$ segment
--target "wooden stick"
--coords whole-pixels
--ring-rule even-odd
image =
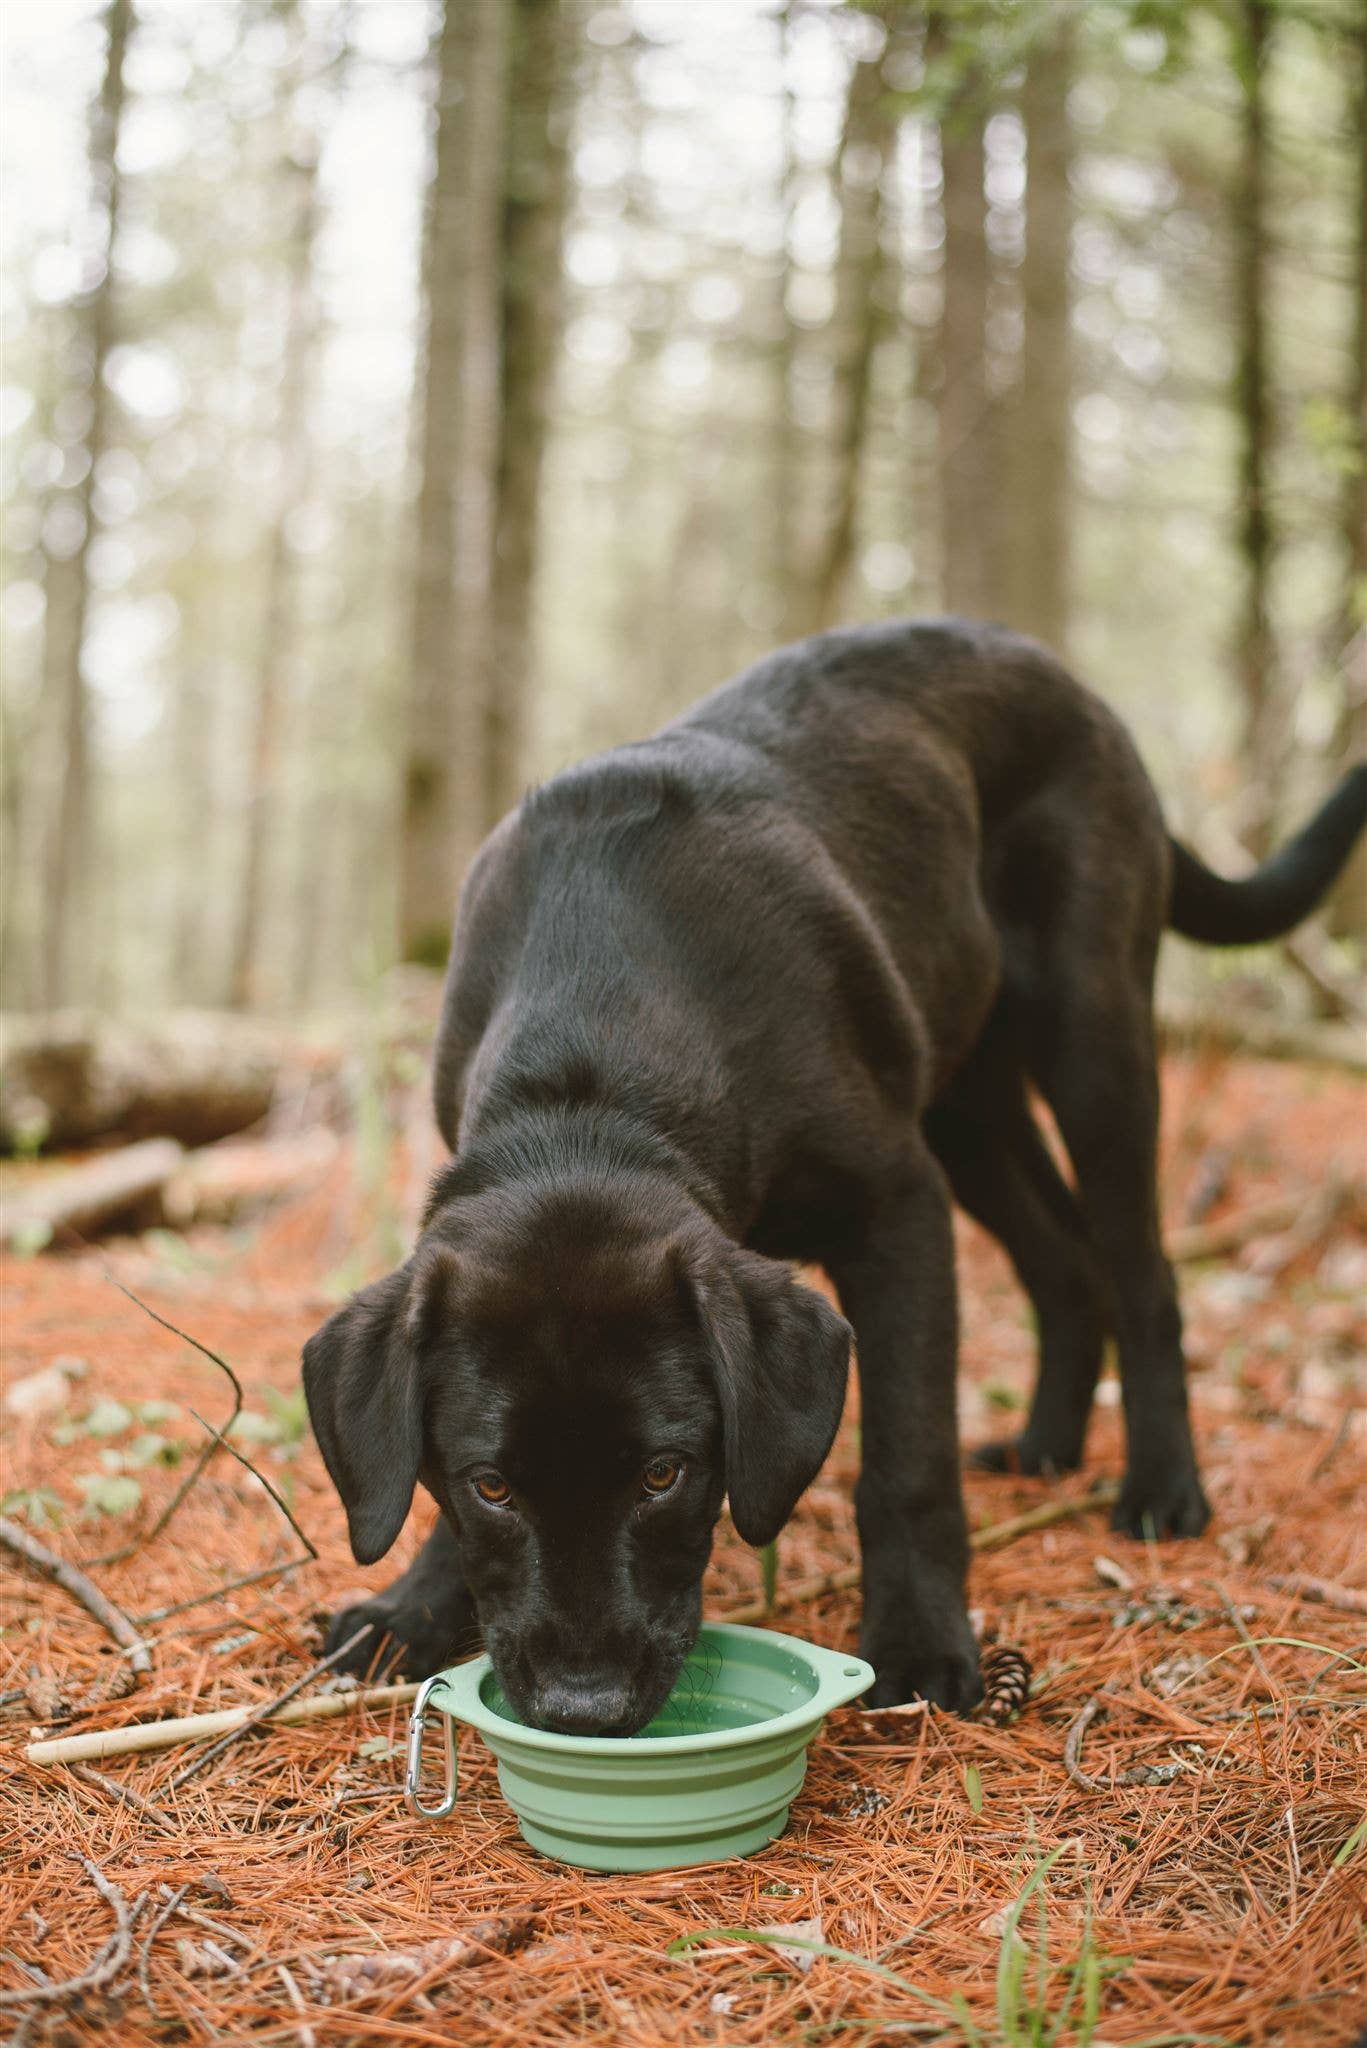
[[[1110,1506],[1118,1497],[1119,1488],[1110,1481],[1077,1498],[1050,1501],[1014,1517],[970,1532],[970,1549],[978,1551],[998,1548],[1025,1534],[1081,1515],[1096,1507]],[[831,1592],[850,1590],[861,1583],[861,1566],[854,1565],[779,1589],[771,1605],[760,1598],[725,1610],[719,1619],[739,1624],[756,1624],[778,1610],[800,1605]]]
[[[133,1932],[147,1894],[140,1894],[130,1908],[122,1892],[84,1855],[74,1851],[72,1859],[81,1864],[100,1895],[110,1907],[115,1919],[115,1931],[86,1970],[69,1979],[0,1993],[0,2007],[14,2007],[29,2004],[64,2002],[101,1988],[117,1975],[131,1955]]]
[[[25,1750],[26,1761],[40,1765],[94,1760],[159,1749],[220,1736],[250,1720],[260,1709],[245,1706],[31,1742]],[[293,1700],[272,1715],[272,1725],[292,1725],[316,1719],[334,1717],[365,1708],[407,1704],[417,1695],[417,1683],[399,1683]]]
[[[257,1709],[237,1726],[226,1732],[206,1750],[198,1753],[171,1779],[169,1789],[174,1793],[201,1771],[221,1753],[253,1728],[271,1719],[310,1684],[328,1672],[348,1654],[371,1631],[368,1623],[357,1630],[340,1646],[317,1663],[283,1691]]]
[[[272,1725],[293,1725],[366,1707],[408,1704],[417,1694],[416,1683],[397,1683],[304,1699],[293,1699],[273,1710],[243,1707],[38,1741],[26,1746],[26,1760],[35,1764],[84,1762],[223,1736],[267,1715]],[[974,1550],[993,1549],[1031,1532],[1111,1504],[1119,1489],[1109,1482],[1079,1497],[1050,1501],[1017,1516],[972,1532],[968,1541]],[[779,1590],[774,1609],[794,1606],[824,1594],[857,1586],[861,1575],[857,1565]],[[737,1622],[763,1621],[768,1611],[761,1600],[726,1609],[720,1619]]]
[[[10,1518],[0,1515],[0,1542],[33,1569],[58,1586],[78,1602],[128,1654],[131,1670],[142,1677],[151,1673],[152,1665],[150,1649],[127,1616],[106,1597],[83,1570],[56,1555]]]
[[[1367,1614],[1367,1593],[1307,1574],[1295,1574],[1287,1576],[1272,1576],[1268,1583],[1281,1590],[1293,1593],[1303,1600],[1326,1605],[1339,1611],[1362,1615]]]
[[[83,1783],[89,1784],[137,1813],[161,1832],[173,1834],[177,1831],[168,1818],[139,1793],[85,1764],[75,1763],[70,1766],[71,1775]]]
[[[1069,1778],[1082,1789],[1090,1793],[1096,1793],[1106,1789],[1104,1785],[1084,1772],[1081,1766],[1081,1755],[1083,1740],[1093,1720],[1106,1709],[1102,1698],[1093,1695],[1085,1704],[1067,1730],[1064,1746],[1063,1761]]]

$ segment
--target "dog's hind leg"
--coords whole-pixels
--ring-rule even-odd
[[[1199,1535],[1209,1517],[1191,1437],[1180,1315],[1174,1279],[1162,1249],[1156,1187],[1158,1080],[1148,981],[1115,962],[1109,974],[1070,974],[1065,957],[1035,1034],[1031,1061],[1074,1164],[1082,1208],[1108,1284],[1118,1348],[1128,1450],[1126,1474],[1113,1522],[1135,1536]]]
[[[1077,1202],[1054,1163],[1031,1114],[1019,1065],[995,1058],[985,1048],[926,1117],[926,1136],[947,1174],[957,1202],[1003,1245],[1032,1304],[1038,1330],[1039,1368],[1028,1420],[1019,1436],[987,1443],[973,1452],[970,1463],[984,1470],[1034,1473],[1071,1471],[1082,1462],[1086,1430],[1110,1325],[1105,1284]]]

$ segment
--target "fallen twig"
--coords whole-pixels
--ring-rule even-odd
[[[96,1889],[114,1913],[115,1930],[92,1963],[76,1977],[0,1993],[0,2008],[40,2003],[62,2003],[102,1987],[113,1979],[125,1965],[131,1953],[133,1930],[147,1895],[140,1893],[131,1908],[118,1887],[110,1882],[92,1861],[78,1852],[73,1852],[73,1859],[83,1867]]]
[[[305,2004],[297,1983],[293,1975],[283,1962],[276,1965],[276,1974],[283,1986],[292,2006],[301,2020],[297,2030],[301,2048],[316,2048],[317,2035],[307,2021]]]
[[[234,1370],[224,1358],[189,1333],[179,1328],[143,1301],[105,1266],[104,1273],[110,1283],[154,1322],[197,1350],[224,1373],[233,1390],[233,1407],[228,1419],[203,1448],[187,1476],[177,1488],[150,1528],[116,1550],[89,1562],[96,1565],[106,1565],[123,1561],[154,1540],[164,1531],[186,1497],[196,1484],[241,1413],[245,1398],[242,1386]],[[310,1544],[311,1555],[317,1555]]]
[[[283,1515],[295,1535],[304,1546],[310,1560],[317,1559],[317,1549],[297,1521],[282,1495],[273,1484],[230,1439],[225,1431],[213,1432],[229,1455],[257,1480]],[[212,1426],[192,1408],[189,1412],[201,1426],[212,1431]]]
[[[153,1944],[157,1935],[176,1910],[185,1896],[189,1886],[181,1885],[161,1908],[155,1917],[147,1935],[141,1946],[138,1961],[138,1978],[143,1997],[149,2012],[154,2019],[160,2019],[162,2015],[152,1995],[150,1983],[150,1959]]]
[[[0,1542],[30,1567],[60,1587],[83,1607],[128,1655],[129,1667],[139,1676],[149,1675],[152,1669],[151,1651],[129,1618],[103,1594],[81,1567],[62,1559],[10,1518],[0,1515]]]
[[[997,1548],[1025,1534],[1115,1503],[1119,1489],[1111,1482],[1102,1483],[1083,1496],[1046,1502],[1017,1516],[971,1531],[969,1538],[970,1549],[979,1551]],[[832,1592],[848,1590],[859,1586],[862,1574],[860,1566],[854,1565],[779,1589],[771,1604],[760,1598],[725,1609],[718,1619],[739,1624],[759,1623],[776,1611],[805,1603]]]
[[[141,1794],[85,1764],[74,1763],[70,1767],[73,1776],[127,1806],[163,1833],[174,1834],[176,1830],[167,1816]]]
[[[199,1753],[170,1780],[169,1791],[176,1792],[252,1729],[271,1719],[280,1709],[294,1699],[310,1684],[330,1670],[369,1633],[370,1624],[366,1624],[355,1632],[339,1647],[321,1660],[291,1685],[225,1733],[206,1750]]]
[[[244,1706],[45,1739],[28,1744],[24,1753],[27,1761],[36,1765],[94,1761],[214,1738],[254,1718],[257,1710]],[[293,1699],[271,1715],[273,1725],[290,1726],[316,1719],[330,1718],[366,1708],[408,1704],[417,1695],[418,1684],[406,1682],[320,1695],[307,1699]]]
[[[1080,1761],[1083,1742],[1088,1729],[1096,1718],[1105,1711],[1105,1702],[1098,1696],[1093,1696],[1086,1703],[1069,1727],[1065,1737],[1063,1759],[1069,1778],[1082,1789],[1090,1793],[1096,1793],[1108,1789],[1102,1782],[1092,1778],[1082,1770]]]
[[[1272,1576],[1268,1582],[1277,1589],[1291,1593],[1306,1601],[1324,1605],[1346,1613],[1367,1614],[1367,1593],[1307,1574]]]
[[[306,1556],[287,1560],[280,1564],[263,1567],[226,1581],[222,1585],[185,1599],[150,1610],[137,1617],[139,1625],[146,1626],[169,1619],[202,1604],[206,1604],[276,1576],[285,1577],[317,1556],[311,1549]]]

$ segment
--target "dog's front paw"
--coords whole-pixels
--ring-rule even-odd
[[[382,1681],[400,1675],[420,1680],[445,1667],[466,1645],[458,1632],[423,1606],[398,1606],[383,1595],[338,1611],[329,1625],[325,1646],[328,1656],[350,1644],[333,1669]]]
[[[862,1652],[877,1674],[862,1703],[869,1708],[883,1708],[905,1704],[919,1698],[958,1714],[967,1716],[982,1699],[984,1690],[980,1674],[977,1647],[970,1637],[968,1643],[940,1649],[924,1648],[916,1652],[892,1651],[881,1655],[872,1646]]]
[[[1152,1470],[1127,1472],[1119,1498],[1112,1513],[1112,1527],[1140,1540],[1199,1537],[1210,1519],[1210,1511],[1195,1464],[1181,1462],[1172,1470],[1160,1472]]]

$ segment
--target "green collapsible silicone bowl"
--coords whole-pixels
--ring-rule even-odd
[[[865,1691],[875,1675],[866,1662],[769,1630],[719,1623],[704,1626],[665,1705],[643,1732],[628,1738],[570,1736],[527,1727],[513,1716],[486,1655],[430,1679],[414,1704],[408,1790],[414,1812],[447,1813],[455,1800],[454,1755],[448,1720],[448,1797],[439,1809],[419,1805],[417,1787],[424,1712],[433,1708],[478,1730],[497,1759],[501,1787],[531,1846],[562,1862],[600,1871],[639,1872],[682,1867],[750,1853],[782,1834],[806,1773],[807,1750],[828,1711]]]

